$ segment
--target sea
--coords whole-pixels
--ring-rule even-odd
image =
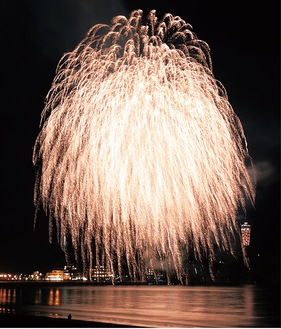
[[[234,286],[215,286],[145,285],[77,285],[51,284],[36,284],[0,285],[0,313],[24,314],[57,318],[67,318],[70,314],[72,319],[116,324],[120,325],[156,328],[164,327],[193,328],[197,327],[210,328],[260,327],[271,328],[280,328],[280,293],[279,288],[249,284]]]

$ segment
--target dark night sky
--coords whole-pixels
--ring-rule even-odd
[[[279,16],[280,10],[278,1],[253,2],[245,7],[245,2],[235,1],[223,5],[209,1],[183,1],[89,0],[11,0],[2,2],[1,19],[2,25],[2,71],[1,142],[1,167],[0,248],[0,271],[18,272],[46,271],[64,265],[64,257],[55,239],[51,245],[48,240],[48,219],[41,213],[34,232],[33,227],[34,214],[33,193],[35,170],[32,164],[32,149],[39,130],[40,115],[44,105],[44,100],[54,76],[56,66],[63,53],[72,50],[83,37],[91,26],[97,23],[109,23],[113,16],[121,14],[128,16],[132,9],[143,9],[146,14],[149,9],[155,9],[159,19],[166,12],[179,16],[192,25],[197,36],[210,45],[215,77],[223,83],[226,88],[231,103],[242,122],[248,142],[249,151],[253,159],[257,173],[257,188],[256,209],[250,211],[248,220],[252,225],[252,246],[254,253],[259,255],[260,268],[266,269],[265,274],[270,279],[279,277],[280,255],[280,177],[279,173],[280,163],[280,93],[280,53]]]

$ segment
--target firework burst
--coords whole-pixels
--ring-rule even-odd
[[[115,16],[110,25],[99,24],[94,26],[72,52],[65,54],[61,59],[42,114],[41,129],[34,147],[33,162],[38,169],[35,187],[35,203],[38,208],[41,203],[50,220],[50,225],[55,220],[61,246],[67,253],[66,242],[68,235],[76,252],[81,249],[84,263],[102,265],[121,275],[124,262],[132,278],[142,277],[147,267],[156,268],[156,262],[165,271],[175,270],[179,279],[187,275],[185,263],[191,249],[195,258],[199,260],[204,256],[212,262],[215,258],[215,247],[232,252],[236,233],[239,229],[236,218],[239,209],[245,209],[246,200],[254,200],[254,187],[246,167],[250,161],[243,129],[229,102],[223,85],[213,77],[209,46],[192,32],[192,27],[179,17],[167,14],[159,21],[152,9],[143,24],[143,11],[137,10],[131,13],[129,18],[122,16]]]

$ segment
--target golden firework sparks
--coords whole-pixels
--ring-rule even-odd
[[[115,16],[110,25],[99,24],[94,26],[72,52],[65,54],[61,59],[42,114],[41,130],[35,143],[33,163],[39,168],[35,188],[35,203],[38,207],[42,203],[51,223],[55,218],[61,247],[66,251],[65,238],[70,234],[75,251],[81,249],[84,262],[102,264],[121,275],[124,258],[131,277],[142,277],[146,266],[155,267],[158,259],[163,270],[169,271],[174,269],[179,279],[187,275],[185,262],[191,247],[195,256],[199,261],[206,254],[211,263],[215,258],[214,246],[233,252],[232,244],[239,227],[236,220],[238,209],[245,209],[246,200],[253,200],[255,192],[246,164],[251,163],[242,126],[229,101],[223,86],[213,75],[209,46],[194,34],[191,26],[179,17],[167,14],[159,21],[155,14],[155,10],[151,10],[144,25],[142,9],[131,12],[129,19],[123,16]]]

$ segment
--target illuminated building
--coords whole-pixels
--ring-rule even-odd
[[[62,270],[53,270],[50,272],[46,273],[46,275],[45,279],[49,281],[62,281],[64,278],[64,271]]]
[[[0,281],[6,281],[15,280],[19,280],[19,275],[15,274],[5,273],[0,273]]]
[[[246,222],[244,222],[241,226],[242,242],[243,246],[247,247],[248,246],[250,245],[251,226],[251,225]]]
[[[93,270],[92,268],[91,274],[92,280],[98,282],[105,282],[112,281],[113,277],[113,276],[112,272],[106,271],[103,266],[95,266]]]
[[[27,277],[29,278],[27,279],[35,281],[42,280],[43,278],[43,274],[38,271],[35,271]]]
[[[78,271],[77,267],[76,267],[72,265],[68,265],[64,266],[64,274],[63,278],[65,281],[70,280],[82,280],[82,274]]]

